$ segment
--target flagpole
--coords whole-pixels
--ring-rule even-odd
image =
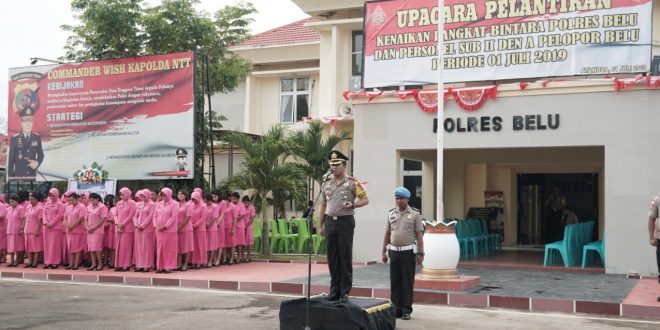
[[[438,55],[437,72],[438,83],[437,81],[438,89],[437,100],[438,104],[437,109],[437,148],[436,171],[436,193],[437,197],[436,206],[436,221],[444,221],[443,187],[444,177],[444,157],[443,153],[444,149],[444,91],[443,74],[444,62],[443,63],[444,53],[444,0],[438,0]]]

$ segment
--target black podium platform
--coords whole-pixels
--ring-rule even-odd
[[[312,297],[310,301],[310,326],[312,330],[330,329],[335,330],[342,329],[360,329],[387,330],[396,328],[395,310],[389,300],[381,299],[357,298],[351,298],[346,303],[329,301],[324,297]],[[306,324],[306,298],[301,298],[282,302],[280,306],[280,329],[287,330],[299,330],[304,328]]]

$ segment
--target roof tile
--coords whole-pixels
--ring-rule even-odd
[[[272,29],[255,35],[237,47],[258,47],[278,45],[288,45],[319,41],[320,37],[318,32],[304,26],[305,23],[317,21],[316,17],[310,17],[305,19]]]

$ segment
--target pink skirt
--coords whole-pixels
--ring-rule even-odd
[[[130,232],[124,232],[115,235],[116,248],[115,259],[115,267],[120,268],[127,268],[131,267],[133,260],[133,255],[134,233]]]
[[[24,252],[25,250],[25,240],[24,235],[20,234],[7,234],[7,253]]]
[[[246,228],[246,245],[251,246],[254,244],[254,230],[252,225],[251,225],[247,227]]]
[[[43,229],[44,249],[44,263],[48,265],[58,265],[62,263],[63,257],[63,248],[62,248],[65,237],[61,230],[57,230]]]
[[[234,245],[237,246],[241,246],[246,245],[246,228],[244,227],[240,227],[236,226],[236,231],[234,235]]]
[[[84,235],[76,233],[71,233],[67,232],[66,234],[67,248],[68,253],[73,253],[82,252],[85,248],[87,244],[86,240]]]
[[[103,251],[104,239],[104,233],[88,233],[87,236],[87,251],[92,252],[101,252]]]
[[[177,233],[163,232],[156,232],[156,252],[157,270],[173,270],[177,268],[177,243],[178,245]]]
[[[220,225],[218,228],[217,234],[218,240],[217,238],[217,243],[218,249],[221,249],[226,247],[225,244],[225,231],[224,226]]]
[[[113,230],[107,229],[113,226],[110,226],[105,229],[104,236],[104,248],[113,249],[115,249],[115,231]]]
[[[217,230],[215,231],[207,231],[207,250],[210,251],[214,251],[218,249],[218,234]]]
[[[25,248],[26,252],[31,253],[42,252],[43,250],[43,236],[41,235],[38,236],[34,234],[25,234]]]
[[[192,263],[198,265],[203,265],[207,264],[208,260],[207,252],[208,252],[207,248],[206,231],[196,230],[193,236],[194,245],[194,249],[192,255]]]
[[[135,231],[135,244],[134,251],[135,264],[137,268],[146,268],[150,269],[154,267],[155,262],[154,255],[155,257],[156,241],[156,234],[153,232]]]
[[[177,250],[179,254],[183,254],[191,252],[194,250],[193,232],[191,231],[184,231],[178,233],[178,246]]]
[[[232,234],[231,228],[225,228],[225,242],[224,247],[227,248],[231,248],[235,246],[235,242],[234,241],[235,236],[236,235]]]

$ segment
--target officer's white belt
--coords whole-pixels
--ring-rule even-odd
[[[388,245],[388,250],[397,251],[405,251],[412,250],[415,248],[415,244],[413,244],[402,246],[396,246],[389,244]]]

